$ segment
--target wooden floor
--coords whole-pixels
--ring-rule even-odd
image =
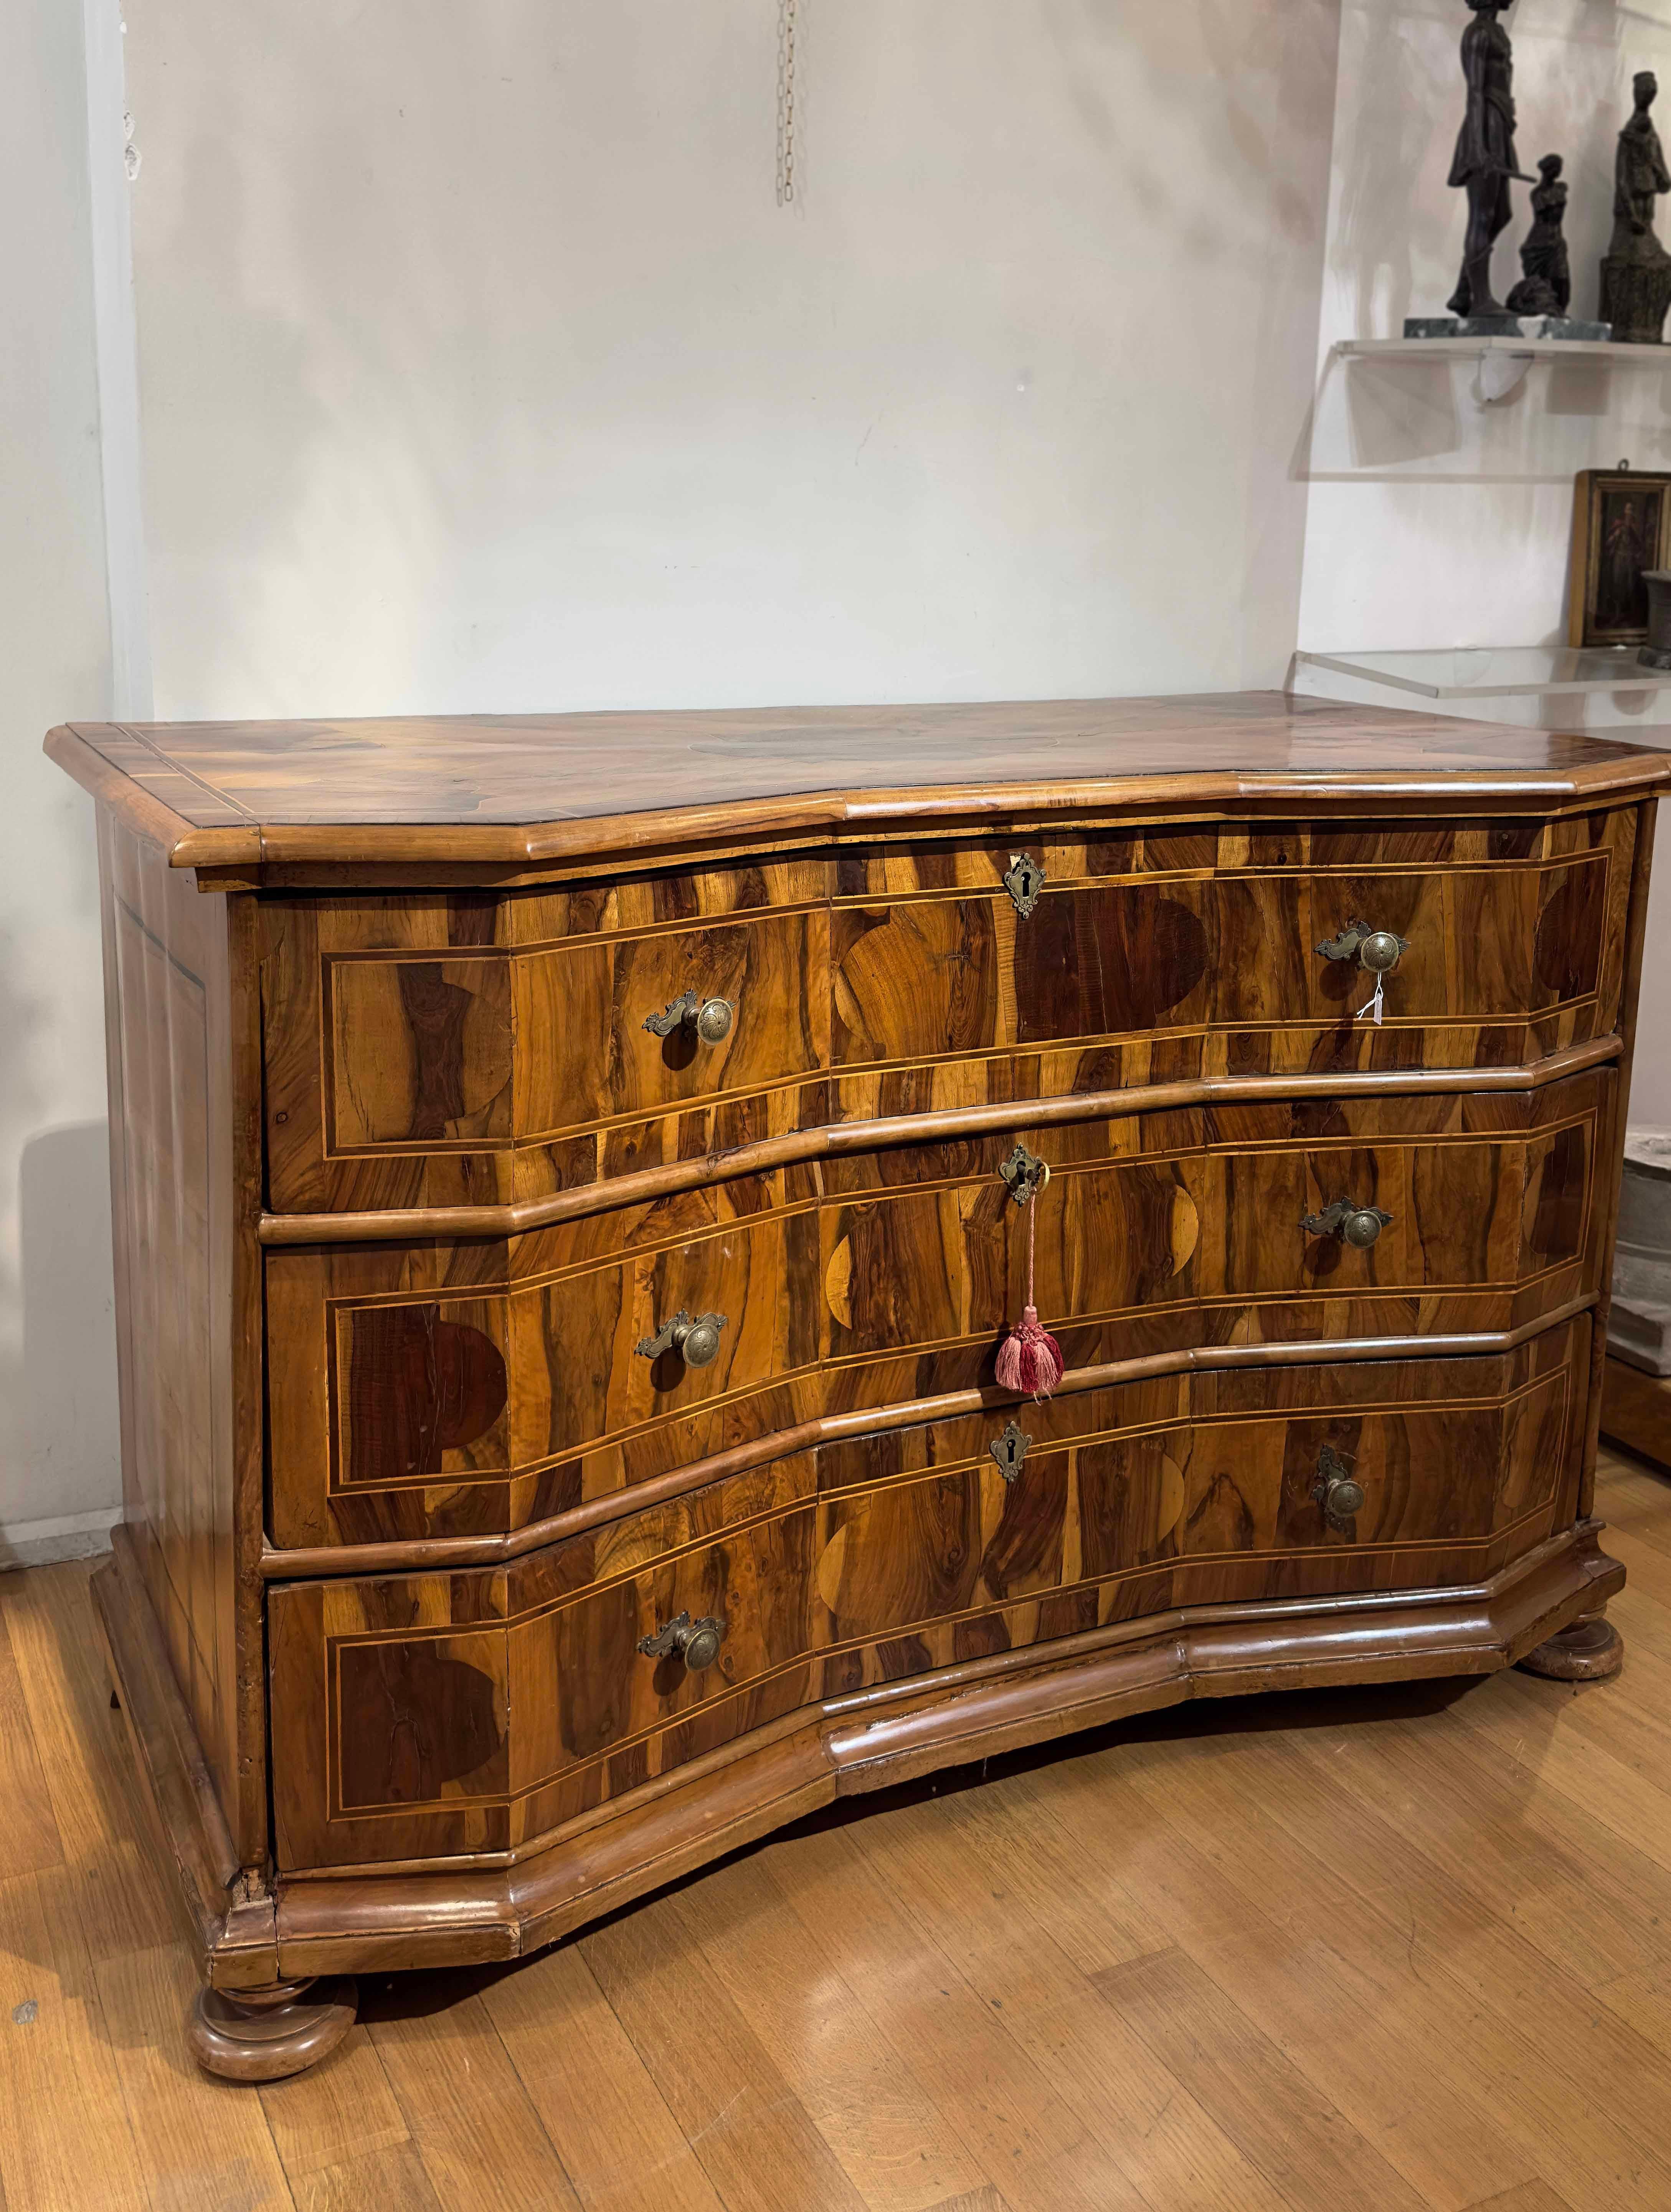
[[[207,2081],[183,2057],[179,2023],[193,1986],[97,1659],[81,1565],[0,1578],[0,2165],[5,2210],[431,2212],[437,2207],[727,2212],[1665,2212],[1671,2204],[1671,1482],[1609,1462],[1599,1504],[1632,1580],[1613,1611],[1628,1641],[1624,1676],[1578,1692],[1510,1672],[1480,1681],[1202,1705],[1034,1754],[817,1819],[518,1967],[362,1983],[362,2026],[318,2072],[257,2093]]]

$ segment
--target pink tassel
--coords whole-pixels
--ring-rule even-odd
[[[995,1378],[1000,1387],[1042,1398],[1051,1395],[1065,1372],[1065,1363],[1056,1340],[1041,1326],[1036,1307],[1028,1304],[1020,1325],[1010,1332],[997,1354]]]
[[[1027,1301],[1020,1324],[1007,1334],[997,1354],[994,1376],[1000,1387],[1042,1399],[1051,1395],[1065,1372],[1065,1361],[1056,1340],[1042,1327],[1033,1298],[1036,1215],[1038,1193],[1036,1189],[1029,1204],[1029,1236]]]

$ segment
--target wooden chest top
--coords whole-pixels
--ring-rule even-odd
[[[1279,809],[1311,813],[1433,806],[1477,811],[1583,802],[1656,787],[1671,775],[1667,751],[1571,732],[1505,726],[1289,697],[1276,692],[1100,701],[153,725],[65,725],[50,733],[46,750],[73,777],[210,888],[296,880],[298,869],[472,869],[501,879],[581,865],[909,829],[942,829],[1021,814]]]

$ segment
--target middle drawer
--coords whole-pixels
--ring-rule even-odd
[[[1073,1369],[1212,1345],[1504,1332],[1596,1291],[1601,1230],[1592,1191],[1617,1079],[1601,1069],[1537,1092],[1237,1104],[877,1152],[615,1210],[512,1240],[276,1249],[266,1258],[273,1539],[285,1546],[507,1530],[807,1419],[989,1385],[997,1345],[1024,1304],[1028,1228],[1036,1235],[1037,1305]],[[1018,1142],[1052,1166],[1031,1225],[998,1171]]]

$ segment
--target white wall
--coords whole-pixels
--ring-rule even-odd
[[[0,588],[12,627],[0,734],[11,770],[0,833],[0,1528],[100,1515],[117,1494],[100,1032],[90,811],[37,750],[51,720],[148,709],[185,715],[1092,693],[1278,683],[1292,647],[1532,641],[1560,635],[1572,471],[1671,454],[1671,376],[1565,366],[1485,411],[1465,370],[1340,368],[1328,347],[1440,307],[1455,274],[1461,202],[1443,182],[1460,108],[1457,0],[800,0],[799,199],[775,204],[776,0],[377,0],[252,11],[189,0],[132,0],[127,76],[143,166],[133,194],[145,438],[144,544],[120,157],[118,0],[21,0],[0,20],[0,157],[21,221],[4,233],[0,423],[12,474],[0,515]],[[1671,0],[1522,0],[1515,17],[1522,155],[1566,153],[1580,313],[1591,308],[1631,70],[1659,65],[1670,102]],[[1637,1110],[1671,1121],[1671,964],[1650,962]]]
[[[1506,402],[1481,404],[1474,368],[1437,362],[1341,363],[1330,352],[1339,337],[1399,336],[1406,313],[1441,313],[1458,274],[1465,197],[1445,184],[1462,105],[1458,43],[1466,13],[1456,0],[1344,0],[1315,420],[1303,465],[1311,483],[1298,643],[1310,651],[1565,642],[1573,475],[1591,465],[1671,469],[1671,348],[1663,371],[1578,362],[1535,368]],[[1565,155],[1576,314],[1596,313],[1600,258],[1611,232],[1614,146],[1637,69],[1656,68],[1663,88],[1656,118],[1671,143],[1671,0],[1627,9],[1609,0],[1522,0],[1510,16],[1522,168],[1551,150]],[[1632,1119],[1671,1122],[1671,962],[1654,959],[1671,915],[1671,823],[1661,825]],[[1634,734],[1650,720],[1671,721],[1671,696],[1638,694],[1445,705],[1444,710]],[[1529,222],[1527,187],[1514,187],[1515,222],[1498,245],[1498,295],[1519,275],[1518,246]],[[1393,704],[1390,695],[1318,677],[1305,686]],[[1671,244],[1671,201],[1659,227]]]
[[[0,1561],[94,1540],[112,1517],[119,1487],[96,871],[91,805],[39,752],[49,722],[108,714],[111,697],[85,82],[80,9],[58,0],[15,0],[0,12],[0,203],[10,212],[0,232],[0,441],[7,478],[0,507],[0,603],[7,634],[0,713],[4,804],[0,809]]]
[[[0,514],[0,592],[9,622],[0,841],[0,1559],[94,1540],[118,1496],[100,1006],[91,808],[38,750],[50,722],[153,711],[164,716],[1091,693],[1277,683],[1294,641],[1305,519],[1301,450],[1313,367],[1340,0],[800,0],[798,196],[775,202],[777,0],[381,0],[253,10],[171,0],[96,1],[18,3],[0,18],[0,159],[16,221],[0,246],[0,422],[9,477]],[[140,171],[133,191],[147,471],[142,482],[121,129],[124,46]]]
[[[1306,490],[1292,465],[1309,401],[1334,85],[1337,0],[800,0],[799,197],[787,211],[774,198],[776,0],[369,0],[248,9],[211,0],[131,0],[128,82],[145,163],[134,202],[156,709],[164,716],[1082,694],[1279,683],[1294,639]]]

